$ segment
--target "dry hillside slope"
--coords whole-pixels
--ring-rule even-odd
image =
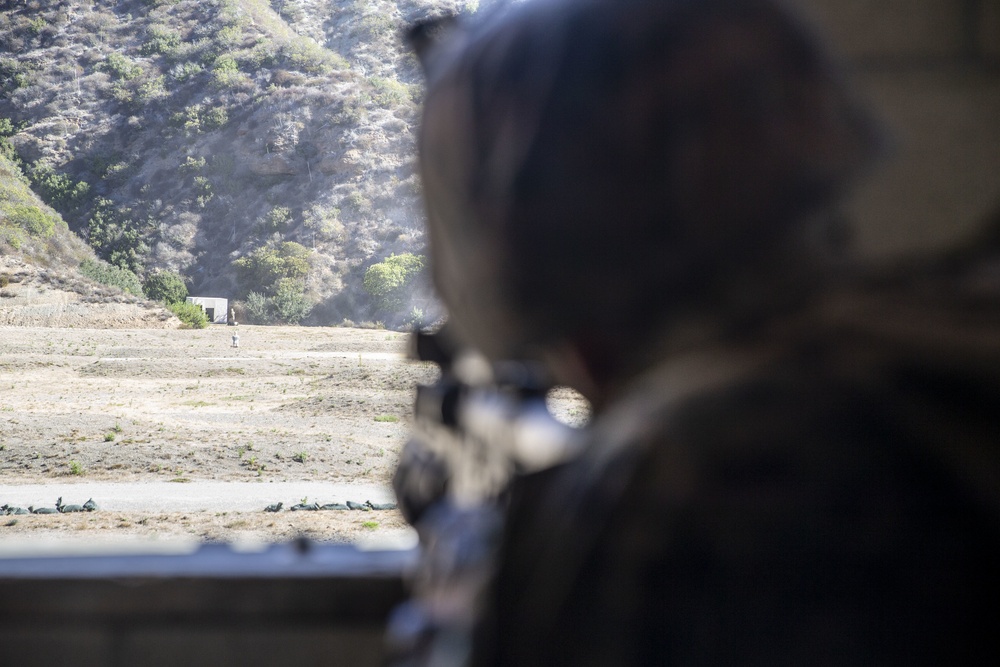
[[[412,21],[443,13],[475,12],[478,1],[436,0],[28,0],[0,5],[0,131],[37,191],[102,258],[144,277],[157,269],[181,273],[192,292],[244,299],[250,291],[275,297],[282,277],[314,307],[305,323],[332,324],[346,319],[400,323],[412,309],[434,307],[418,279],[415,293],[386,312],[361,287],[365,269],[393,254],[424,252],[424,238],[412,139],[422,88],[417,64],[401,43],[400,30]],[[260,267],[291,242],[308,254],[308,270],[283,273]],[[234,261],[248,256],[261,259],[253,270],[240,271]],[[0,254],[15,251],[0,238]]]

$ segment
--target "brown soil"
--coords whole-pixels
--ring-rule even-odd
[[[408,432],[414,385],[437,377],[435,366],[405,360],[406,335],[385,330],[239,326],[213,326],[203,330],[124,329],[73,329],[0,326],[0,478],[4,485],[105,481],[118,482],[171,481],[196,483],[207,480],[240,482],[317,481],[387,485]],[[252,512],[115,512],[0,517],[0,540],[60,536],[155,538],[186,537],[215,541],[248,538],[278,542],[303,533],[319,540],[348,541],[406,526],[398,512]],[[566,417],[580,416],[586,409],[582,401],[564,393],[559,409]],[[287,507],[300,499],[275,497]],[[20,504],[18,498],[2,497],[0,503]],[[239,349],[232,347],[232,334],[239,332]]]

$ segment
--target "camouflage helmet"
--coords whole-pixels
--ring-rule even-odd
[[[787,306],[821,281],[836,245],[826,216],[815,215],[853,179],[879,146],[874,124],[852,98],[821,43],[779,4],[768,0],[534,0],[489,20],[431,39],[426,25],[414,32],[428,82],[419,146],[435,281],[457,332],[493,356],[521,354],[560,338],[635,346],[695,318],[732,326]]]

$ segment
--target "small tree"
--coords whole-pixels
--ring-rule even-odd
[[[312,307],[304,295],[304,286],[301,281],[289,278],[279,280],[274,296],[271,300],[274,313],[279,321],[288,324],[297,324],[308,315]]]
[[[251,322],[257,324],[269,324],[271,320],[270,308],[271,304],[264,294],[252,291],[248,293],[244,306],[245,311]]]
[[[424,257],[410,253],[406,253],[399,255],[392,255],[381,262],[372,265],[366,270],[363,282],[364,288],[373,299],[377,308],[386,313],[396,313],[402,309],[412,283],[425,265]]]
[[[143,284],[143,290],[148,298],[162,302],[168,305],[183,302],[188,295],[188,290],[183,279],[179,274],[168,271],[160,271],[149,276]]]
[[[199,329],[206,328],[208,321],[207,317],[203,309],[195,303],[184,302],[173,303],[169,305],[169,310],[175,314],[183,323],[185,328],[192,328]]]
[[[269,295],[275,294],[281,280],[287,278],[301,280],[309,273],[311,250],[295,242],[284,242],[276,245],[261,247],[232,263],[236,269],[242,286],[249,291],[254,291]]]

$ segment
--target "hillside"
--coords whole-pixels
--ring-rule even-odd
[[[335,324],[347,319],[402,324],[414,307],[434,310],[420,278],[409,298],[376,305],[362,287],[365,269],[393,254],[424,253],[424,237],[414,159],[414,133],[422,84],[415,59],[403,49],[399,30],[414,20],[437,14],[476,11],[477,1],[439,0],[24,0],[0,3],[0,124],[34,189],[101,258],[144,277],[158,270],[180,273],[192,293],[245,299],[251,291],[275,299],[281,290],[312,305],[306,324]],[[0,237],[0,254],[23,252]]]
[[[58,213],[42,202],[30,188],[28,181],[10,155],[11,147],[0,138],[0,325],[94,328],[177,328],[181,322],[167,310],[136,295],[90,278],[125,273],[100,263],[90,248],[69,229]]]

